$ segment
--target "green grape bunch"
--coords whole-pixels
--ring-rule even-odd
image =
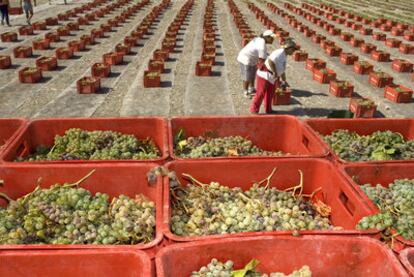
[[[89,191],[79,186],[80,182],[72,184],[56,184],[48,188],[37,187],[34,191],[16,200],[12,200],[4,194],[0,194],[1,198],[5,198],[10,202],[6,208],[0,207],[0,244],[132,244],[147,243],[155,238],[155,204],[140,194],[133,198],[123,195],[113,198],[111,202],[108,194],[98,192],[94,195]]]
[[[234,263],[231,259],[225,262],[220,261],[215,258],[213,258],[210,263],[202,267],[197,271],[192,272],[191,277],[232,277],[236,276],[253,277],[311,277],[312,273],[309,266],[305,265],[298,270],[293,271],[291,274],[286,275],[283,273],[278,272],[274,272],[269,274],[261,273],[256,270],[256,267],[259,262],[257,260],[253,260],[246,265],[245,268],[238,270],[234,270]]]
[[[262,187],[260,183],[255,183],[249,190],[244,191],[239,187],[232,188],[213,182],[205,185],[186,173],[182,175],[188,177],[192,182],[183,187],[178,185],[170,186],[171,204],[171,231],[178,236],[200,236],[222,234],[231,234],[243,232],[274,231],[288,230],[296,233],[302,230],[313,230],[340,229],[330,224],[329,215],[320,214],[313,202],[306,199],[313,196],[296,194],[296,191],[302,191],[303,187],[302,174],[300,185],[284,191],[269,187],[269,179],[274,172],[267,178],[268,184]]]
[[[399,133],[390,131],[377,131],[369,135],[359,135],[356,133],[348,130],[338,129],[330,135],[323,136],[324,141],[329,144],[335,153],[342,159],[350,161],[373,161],[396,160],[403,160],[414,159],[414,140],[404,140],[403,136]]]
[[[139,140],[135,136],[112,131],[88,131],[77,128],[72,128],[65,131],[64,136],[56,135],[55,137],[54,144],[51,148],[43,146],[37,147],[36,152],[24,158],[19,158],[15,161],[54,161],[61,160],[65,161],[70,160],[131,160],[152,159],[160,157],[160,152],[153,140],[149,138]]]
[[[197,137],[188,137],[187,139],[178,141],[175,145],[175,155],[185,158],[221,157],[230,156],[276,156],[287,155],[280,151],[274,152],[262,150],[251,141],[240,136],[231,136],[216,138],[199,136]]]
[[[379,212],[377,214],[365,217],[360,220],[357,226],[358,229],[366,230],[367,229],[377,229],[385,233],[385,237],[389,237],[390,231],[392,229],[396,230],[397,234],[409,240],[414,240],[414,179],[397,179],[386,188],[378,184],[377,186],[371,186],[371,184],[366,184],[361,186],[362,189],[378,208]]]

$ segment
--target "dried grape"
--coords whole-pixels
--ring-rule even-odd
[[[229,260],[223,263],[214,258],[213,258],[209,264],[202,267],[197,271],[192,272],[191,277],[230,277],[235,276],[231,273],[235,272],[234,265],[233,261]],[[311,277],[312,273],[309,267],[306,265],[301,268],[292,272],[291,274],[286,275],[282,273],[276,272],[268,274],[264,274],[257,271],[256,270],[254,265],[252,269],[246,271],[246,273],[242,276],[249,277]]]
[[[108,194],[98,192],[94,195],[89,191],[74,184],[56,184],[47,189],[38,187],[31,193],[14,201],[10,199],[7,208],[0,207],[0,244],[130,244],[147,243],[155,237],[155,204],[139,194],[134,199],[124,195],[116,196],[110,203]],[[0,196],[7,198],[4,194]]]
[[[226,156],[280,156],[285,154],[281,151],[273,152],[263,150],[253,144],[253,142],[240,136],[232,136],[216,138],[200,136],[196,137],[188,137],[187,139],[178,141],[175,145],[175,155],[185,158],[219,157]]]
[[[361,188],[379,209],[379,213],[362,218],[356,228],[363,229],[377,229],[383,231],[388,234],[391,228],[395,229],[400,235],[409,240],[414,240],[414,179],[399,179],[396,180],[386,188],[378,184],[377,186],[372,186],[369,184],[362,185]]]
[[[112,131],[88,131],[75,128],[67,130],[63,136],[57,135],[53,147],[49,148],[44,146],[40,146],[36,149],[36,153],[32,154],[25,158],[18,158],[17,161],[41,161],[46,160],[50,161],[59,160],[109,160],[118,159],[122,160],[131,159],[135,160],[144,159],[152,159],[160,156],[160,152],[152,139],[149,138],[140,140],[134,136]]]
[[[360,135],[354,132],[347,130],[340,129],[335,131],[330,135],[324,136],[324,141],[328,143],[335,153],[342,159],[350,161],[393,160],[401,160],[414,159],[414,140],[404,140],[403,136],[399,133],[390,131],[377,131],[369,135]]]

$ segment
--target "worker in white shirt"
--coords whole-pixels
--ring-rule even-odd
[[[275,113],[272,109],[272,99],[276,88],[288,86],[285,73],[287,56],[292,55],[296,48],[296,44],[293,40],[289,38],[285,42],[280,49],[273,51],[262,66],[258,67],[256,79],[257,91],[250,108],[250,112],[253,114],[258,114],[262,103],[264,99],[264,107],[265,113]]]
[[[243,80],[244,96],[250,98],[255,91],[254,85],[256,76],[257,65],[264,62],[267,57],[267,53],[266,44],[272,44],[276,35],[270,30],[266,30],[260,37],[256,37],[245,46],[239,53],[237,60],[240,64],[242,78]]]

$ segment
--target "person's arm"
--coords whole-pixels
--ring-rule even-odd
[[[267,61],[268,59],[268,63],[272,72],[273,72],[273,77],[276,79],[278,75],[278,73],[276,67],[276,66],[271,59],[268,58]]]

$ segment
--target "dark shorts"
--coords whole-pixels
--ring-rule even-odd
[[[23,8],[26,13],[33,12],[33,8],[31,3],[29,2],[23,2]]]
[[[240,68],[243,81],[247,81],[252,82],[255,80],[257,68],[256,66],[243,65],[245,64],[240,63]]]

